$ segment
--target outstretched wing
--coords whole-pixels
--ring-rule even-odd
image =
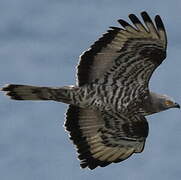
[[[104,112],[102,113],[94,111],[89,109],[85,109],[77,107],[70,105],[67,114],[67,119],[65,125],[70,134],[70,139],[73,141],[77,148],[78,156],[81,161],[81,167],[83,168],[87,167],[93,169],[99,166],[104,167],[111,163],[116,163],[122,161],[126,159],[134,153],[140,152],[144,149],[145,140],[148,134],[148,124],[146,120],[143,116],[136,115],[129,117],[123,116],[117,113]]]
[[[105,34],[97,41],[85,52],[84,52],[80,58],[80,62],[78,66],[78,84],[81,86],[88,83],[93,82],[101,83],[110,85],[115,84],[122,85],[127,85],[131,84],[133,89],[135,84],[141,83],[144,87],[147,87],[150,78],[153,72],[160,63],[165,59],[166,55],[166,50],[167,42],[165,29],[162,21],[159,15],[155,16],[155,26],[151,19],[146,12],[142,12],[141,15],[146,26],[143,25],[140,21],[134,14],[130,14],[129,17],[135,27],[132,26],[125,21],[121,19],[117,21],[125,28],[123,29],[114,27]]]

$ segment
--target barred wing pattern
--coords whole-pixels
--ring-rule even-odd
[[[124,160],[130,156],[135,152],[142,152],[143,148],[144,148],[145,140],[148,134],[148,124],[145,118],[137,115],[130,117],[130,119],[117,113],[99,112],[94,111],[89,109],[84,109],[70,105],[69,109],[67,113],[67,120],[65,124],[66,129],[70,132],[71,139],[76,145],[78,149],[79,156],[78,156],[81,161],[81,168],[90,167],[88,168],[93,169],[99,166],[103,167],[113,162],[116,163]]]
[[[146,26],[145,28],[138,18],[133,14],[129,15],[129,17],[135,26],[135,28],[123,20],[117,20],[125,29],[114,27],[105,34],[98,41],[94,43],[88,51],[84,52],[80,58],[80,62],[78,68],[78,83],[80,86],[91,82],[97,82],[105,84],[121,84],[126,85],[131,83],[134,88],[134,83],[138,83],[148,85],[148,82],[152,73],[161,62],[165,59],[166,55],[166,50],[167,42],[165,29],[161,19],[158,15],[155,18],[156,27],[146,12],[141,13],[141,14]]]
[[[146,28],[134,14],[129,15],[130,20],[132,21],[135,27],[132,26],[123,20],[118,21],[125,29],[114,27],[105,34],[88,49],[80,58],[77,75],[78,81],[78,86],[83,86],[87,84],[94,83],[112,86],[124,87],[124,91],[122,95],[127,95],[128,99],[126,100],[128,105],[127,113],[123,112],[99,112],[88,109],[81,108],[70,105],[67,114],[67,120],[65,125],[70,134],[70,137],[77,147],[82,168],[89,167],[91,170],[99,166],[103,167],[113,162],[119,162],[127,158],[132,154],[143,150],[148,131],[148,124],[145,118],[138,113],[139,104],[144,97],[148,95],[148,86],[149,80],[153,72],[162,62],[166,56],[166,50],[167,42],[165,29],[161,19],[158,15],[155,18],[156,27],[146,12],[142,12],[141,15],[146,26]],[[112,96],[118,97],[117,92]],[[126,98],[121,96],[120,98]]]

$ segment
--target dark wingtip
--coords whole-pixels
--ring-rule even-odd
[[[141,15],[143,19],[145,22],[148,22],[152,23],[152,21],[150,17],[146,11],[142,11],[144,12],[141,12]]]
[[[155,21],[157,28],[165,31],[165,28],[161,18],[159,15],[156,15],[155,17]]]
[[[108,27],[116,31],[120,31],[122,29],[117,27],[112,26]]]
[[[126,20],[120,19],[118,21],[123,27],[130,26],[130,24],[125,21]]]
[[[135,14],[130,14],[129,16],[130,20],[134,23],[132,24],[142,24],[138,18]]]

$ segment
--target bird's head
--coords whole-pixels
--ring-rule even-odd
[[[169,109],[170,108],[180,108],[180,105],[171,99],[165,99],[163,103],[165,107],[165,108]]]
[[[166,110],[172,108],[180,108],[180,105],[176,102],[172,99],[174,98],[168,97],[170,96],[158,94],[151,92],[151,96],[152,102],[154,106],[155,108],[156,106],[156,112],[158,112]]]

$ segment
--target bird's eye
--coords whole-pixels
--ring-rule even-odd
[[[166,106],[169,106],[173,104],[173,102],[169,100],[166,100],[165,103]]]

